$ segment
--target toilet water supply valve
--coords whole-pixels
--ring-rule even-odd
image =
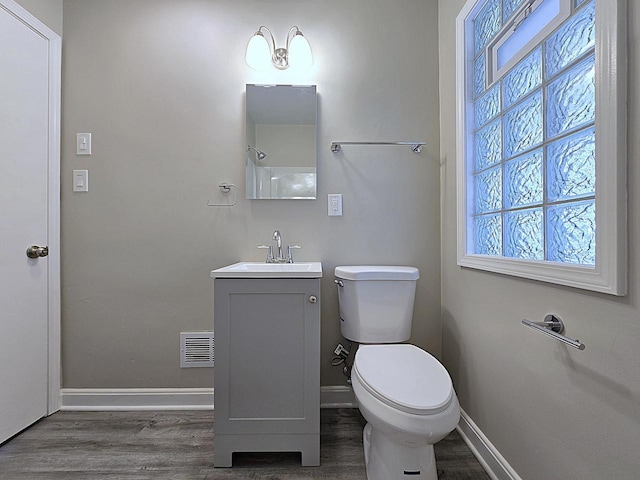
[[[347,361],[349,356],[351,347],[351,342],[348,349],[344,347],[340,342],[338,344],[334,351],[335,356],[332,358],[331,363],[332,366],[336,366],[343,365],[343,373],[347,379],[347,383],[350,384],[351,382],[351,366]]]

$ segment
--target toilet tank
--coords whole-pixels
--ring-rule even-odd
[[[361,343],[394,343],[406,341],[410,337],[416,286],[419,275],[418,268],[403,266],[337,266],[335,270],[336,283],[338,284],[338,293],[342,335],[349,340]]]

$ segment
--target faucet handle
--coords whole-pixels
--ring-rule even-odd
[[[274,263],[273,250],[273,246],[271,245],[258,245],[257,249],[268,249],[268,253],[267,258],[265,263]]]
[[[292,253],[292,249],[299,249],[303,248],[299,245],[288,245],[287,248],[287,255],[286,262],[289,263],[294,263],[294,261]]]

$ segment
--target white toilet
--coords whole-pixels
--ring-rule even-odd
[[[437,480],[437,475],[433,445],[451,432],[457,424],[460,416],[459,405],[449,374],[436,358],[414,345],[397,343],[406,341],[410,337],[415,293],[419,272],[417,268],[393,266],[337,266],[335,272],[339,300],[342,335],[347,339],[361,344],[355,356],[351,376],[352,385],[361,413],[368,422],[363,433],[367,480],[389,480],[406,479]]]

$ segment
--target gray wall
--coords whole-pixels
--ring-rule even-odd
[[[330,367],[330,355],[340,338],[337,299],[332,273],[337,264],[410,264],[421,268],[412,341],[439,356],[441,352],[440,297],[440,212],[437,0],[403,0],[402,5],[384,0],[275,1],[177,0],[64,0],[62,186],[63,386],[69,388],[212,387],[211,369],[179,369],[179,332],[212,329],[212,269],[241,260],[263,260],[265,254],[255,246],[269,242],[274,229],[281,230],[285,243],[302,244],[298,260],[321,260],[326,273],[322,285],[322,385],[345,384],[339,368]],[[246,83],[318,84],[319,101],[318,152],[319,199],[315,201],[249,201],[244,199],[245,132],[244,127],[244,87]],[[244,65],[246,43],[261,24],[269,26],[281,47],[290,26],[298,25],[310,42],[316,59],[311,71],[258,73]],[[406,147],[346,147],[340,156],[330,153],[330,141],[395,141],[421,139],[430,142],[419,156]],[[223,181],[239,184],[237,207],[206,207],[207,201],[224,201],[216,185]],[[93,133],[93,156],[79,158],[75,153],[75,132]],[[72,193],[72,169],[89,169],[89,193]],[[343,193],[344,217],[327,217],[327,193]]]
[[[439,4],[441,112],[441,152],[443,165],[442,256],[443,351],[445,364],[451,373],[463,408],[524,480],[553,479],[637,479],[639,474],[638,449],[640,442],[640,315],[638,300],[640,294],[638,244],[640,237],[640,211],[637,207],[640,176],[637,160],[640,154],[640,140],[635,133],[640,127],[640,66],[638,62],[638,35],[640,31],[640,10],[637,2],[629,2],[629,155],[628,179],[629,205],[629,295],[622,298],[460,268],[456,266],[455,103],[455,18],[464,4],[464,0],[441,0]],[[587,346],[585,351],[574,350],[520,325],[521,318],[541,321],[544,314],[557,312],[565,322],[568,336],[581,339]]]
[[[18,3],[51,29],[60,36],[62,36],[63,21],[63,0],[17,0]]]
[[[413,341],[440,356],[440,182],[442,176],[442,270],[443,360],[451,373],[463,408],[525,480],[547,478],[579,479],[636,478],[640,423],[640,370],[637,363],[640,338],[638,241],[640,234],[638,204],[640,139],[629,137],[629,296],[618,298],[456,267],[455,240],[455,107],[454,22],[464,0],[440,0],[438,17],[436,1],[404,0],[400,11],[386,1],[269,2],[175,1],[64,0],[63,135],[63,367],[65,387],[196,387],[213,385],[210,369],[178,369],[178,332],[212,328],[210,270],[241,259],[261,260],[255,244],[267,242],[273,229],[280,228],[287,242],[303,244],[299,259],[323,260],[327,275],[323,282],[323,385],[341,384],[343,376],[329,366],[330,352],[339,337],[336,297],[330,273],[335,265],[349,263],[416,264],[422,272],[417,299]],[[320,96],[318,148],[319,201],[244,201],[244,135],[243,88],[245,83],[317,83]],[[299,76],[287,71],[261,75],[248,69],[242,61],[246,41],[261,23],[273,29],[280,46],[289,27],[297,23],[311,42],[316,62],[309,73]],[[558,312],[566,322],[569,334],[587,343],[587,351],[572,351],[520,325],[520,318],[540,319],[548,312]],[[629,132],[640,128],[638,44],[640,9],[630,1]],[[430,144],[419,157],[400,149],[352,147],[336,158],[327,147],[334,140],[400,140],[425,138]],[[56,32],[62,33],[61,0],[19,1]],[[236,208],[207,208],[206,200],[219,200],[216,185],[224,179],[241,185]],[[89,168],[91,189],[87,194],[71,193],[71,170]],[[75,157],[75,132],[93,132],[94,156]],[[344,194],[345,214],[343,218],[326,218],[326,193]],[[438,39],[440,43],[440,103],[438,96]]]

